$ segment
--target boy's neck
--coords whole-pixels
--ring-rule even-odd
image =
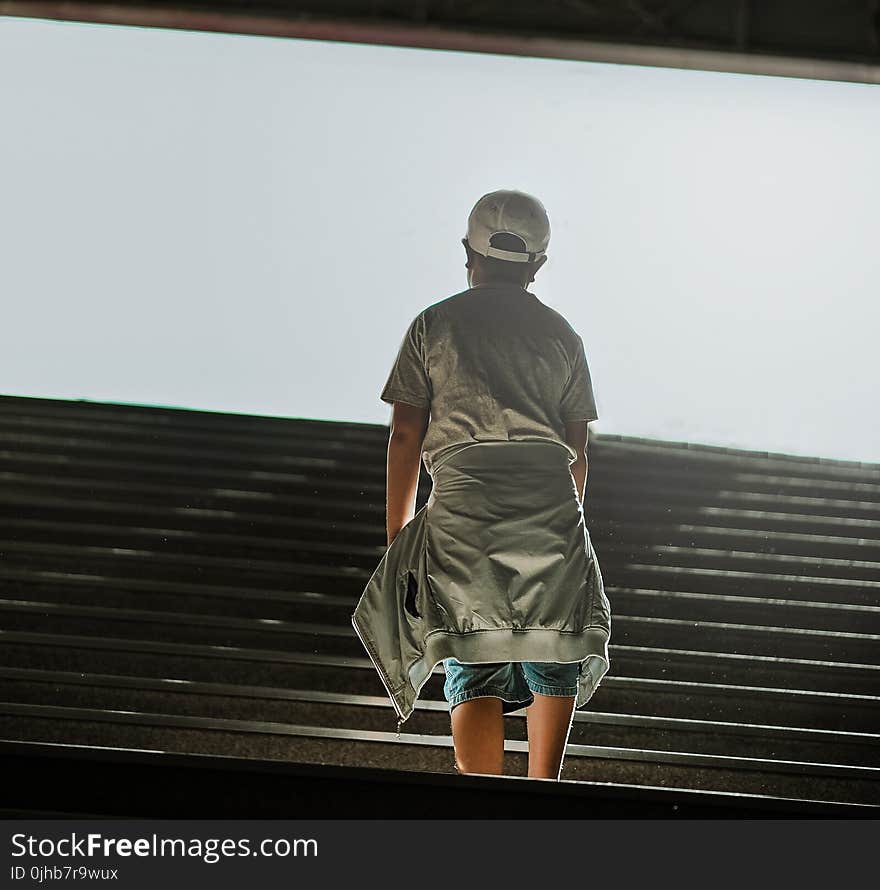
[[[526,290],[525,286],[509,282],[500,281],[496,282],[483,282],[473,285],[471,289],[482,288],[486,287],[501,288],[501,287],[522,290]]]

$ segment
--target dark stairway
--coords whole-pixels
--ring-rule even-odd
[[[350,623],[351,611],[384,550],[385,426],[0,396],[0,739],[437,773],[456,776],[440,665],[398,739],[394,710]],[[613,610],[611,670],[585,711],[576,713],[562,778],[617,787],[730,793],[765,798],[880,806],[880,466],[594,434],[591,439],[586,514]],[[523,711],[506,719],[510,774],[526,775],[525,719]],[[423,471],[417,507],[428,495],[430,479]]]

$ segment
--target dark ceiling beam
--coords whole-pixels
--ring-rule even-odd
[[[332,2],[276,0],[193,2],[40,2],[36,0],[0,0],[0,15],[362,43],[436,49],[850,81],[880,84],[880,2],[876,0],[709,0],[545,0],[539,3],[520,0],[343,0]]]

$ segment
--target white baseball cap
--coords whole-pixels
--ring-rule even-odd
[[[518,190],[496,190],[480,197],[469,214],[466,238],[471,248],[481,255],[516,262],[533,262],[544,254],[549,243],[550,233],[549,219],[543,204],[536,198]],[[516,236],[522,241],[523,249],[513,251],[491,246],[492,235],[504,233]]]

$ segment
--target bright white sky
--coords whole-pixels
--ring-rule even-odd
[[[0,331],[0,385],[5,394],[160,405],[281,416],[387,423],[391,409],[378,398],[407,324],[422,308],[467,287],[461,239],[472,203],[495,188],[518,188],[540,197],[553,226],[547,262],[530,290],[566,316],[585,339],[600,415],[592,431],[880,462],[877,335],[880,319],[877,209],[880,205],[880,86],[170,30],[0,18],[0,245],[0,290],[6,311]]]

